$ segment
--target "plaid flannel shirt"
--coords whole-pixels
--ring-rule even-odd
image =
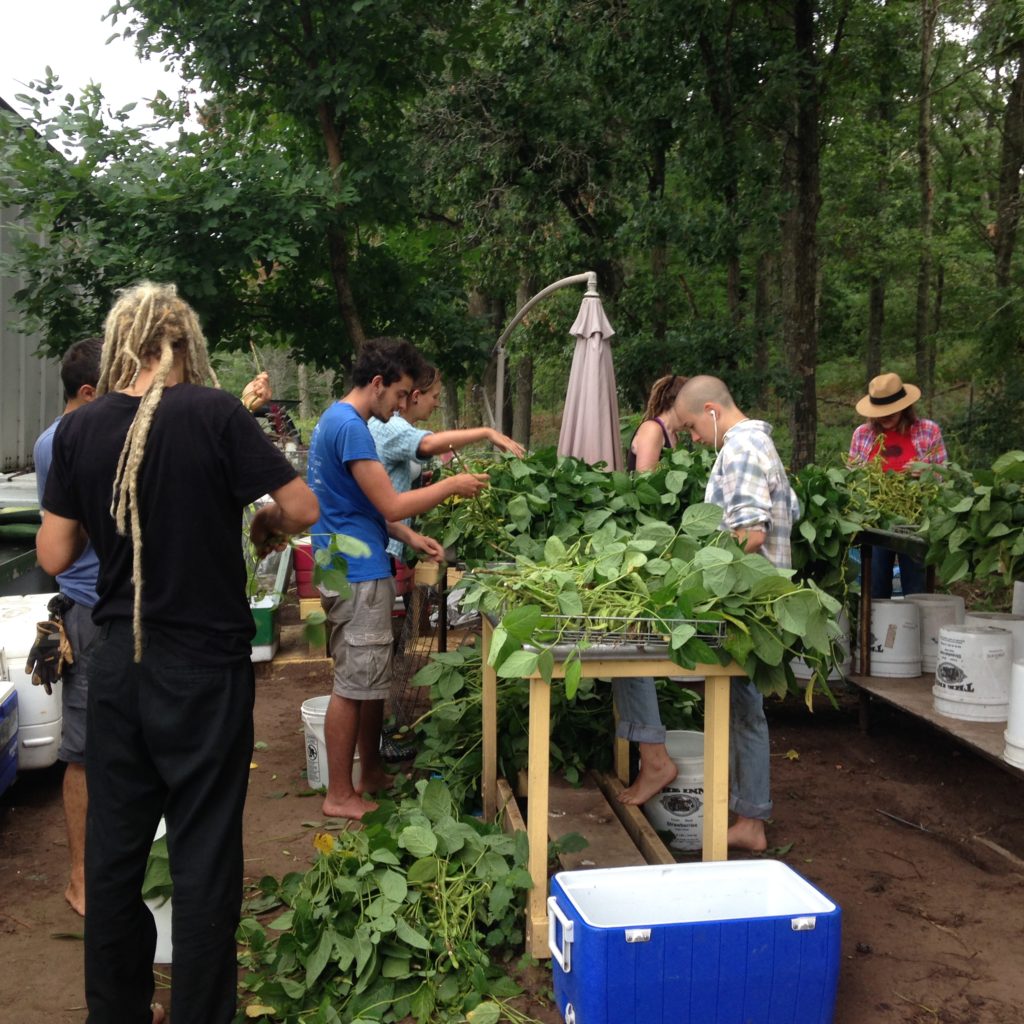
[[[941,431],[935,422],[925,419],[918,419],[911,424],[910,437],[916,456],[915,461],[931,463],[943,463],[947,461],[947,455]],[[852,463],[868,462],[877,456],[884,433],[877,431],[872,423],[868,422],[857,427],[852,436],[848,460]]]
[[[786,473],[771,437],[772,429],[767,422],[747,419],[737,424],[725,433],[721,449],[711,472],[704,499],[724,509],[723,529],[760,528],[766,530],[766,539],[760,551],[776,568],[791,568],[791,533],[793,524],[800,514],[799,502],[789,483]]]

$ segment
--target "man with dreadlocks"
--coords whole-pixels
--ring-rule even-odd
[[[100,632],[90,655],[86,766],[89,800],[86,841],[85,977],[89,1024],[146,1024],[159,1015],[151,1010],[155,925],[140,895],[148,854],[161,814],[166,820],[174,895],[172,996],[175,1019],[192,1024],[228,1024],[236,1009],[235,931],[240,913],[242,873],[242,814],[253,740],[254,677],[249,652],[254,626],[246,594],[241,532],[243,508],[266,492],[273,499],[253,517],[249,534],[257,549],[267,551],[317,521],[317,500],[237,398],[202,382],[217,384],[196,315],[171,285],[144,282],[121,293],[106,321],[97,399],[58,424],[37,546],[40,565],[53,574],[67,568],[90,538],[99,558],[98,600],[92,616]]]

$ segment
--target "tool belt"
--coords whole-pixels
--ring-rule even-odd
[[[62,678],[66,667],[74,663],[74,653],[64,626],[64,617],[75,604],[74,600],[63,594],[56,594],[48,604],[49,619],[36,624],[36,637],[27,659],[25,673],[31,674],[32,684],[44,686],[47,694],[51,694],[53,685]]]

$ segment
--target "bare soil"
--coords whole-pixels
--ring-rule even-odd
[[[836,1024],[1018,1024],[1024,1020],[1024,782],[898,712],[876,709],[872,734],[859,731],[855,697],[845,691],[836,710],[822,704],[812,716],[797,700],[770,706],[776,813],[769,835],[775,853],[827,893],[843,910],[843,937]],[[61,804],[61,765],[24,774],[0,801],[0,864],[4,865],[0,906],[0,1018],[13,1024],[78,1024],[84,1020],[81,921],[64,902],[66,847]],[[305,757],[299,710],[303,699],[329,691],[324,669],[281,672],[261,670],[256,707],[256,736],[266,747],[254,753],[246,818],[246,872],[249,880],[304,868],[312,860],[311,836],[323,816],[304,779]],[[546,963],[522,975],[532,994],[521,1006],[545,1024],[561,1020],[548,1001],[552,982]]]

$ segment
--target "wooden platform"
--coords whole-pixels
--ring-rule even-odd
[[[958,741],[1017,777],[1024,780],[1024,770],[1003,760],[1005,722],[976,722],[957,719],[937,713],[933,706],[932,688],[934,681],[933,675],[927,674],[919,677],[902,679],[855,675],[849,677],[849,682],[859,689],[861,700],[861,723],[864,728],[868,727],[870,706],[872,700],[879,700],[893,707],[910,714]]]
[[[554,842],[574,833],[583,837],[587,844],[582,850],[562,851],[558,856],[560,869],[569,870],[676,863],[676,859],[647,820],[639,807],[618,803],[617,796],[623,787],[615,776],[590,772],[577,787],[552,774],[549,780],[548,838]],[[525,830],[526,825],[512,789],[504,778],[496,780],[499,796],[499,815],[508,831]]]

